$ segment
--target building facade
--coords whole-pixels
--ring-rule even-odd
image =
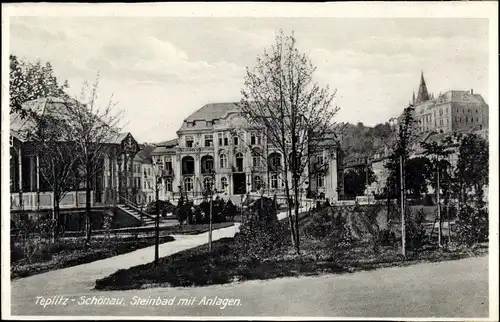
[[[10,178],[11,210],[16,211],[24,210],[31,211],[50,209],[54,208],[54,196],[51,183],[47,181],[41,173],[39,149],[35,147],[35,143],[30,141],[27,133],[32,130],[33,123],[27,118],[22,118],[18,115],[11,115],[10,130]],[[91,176],[91,206],[108,205],[122,203],[131,198],[133,177],[132,164],[133,158],[138,150],[138,144],[130,133],[122,133],[105,142],[99,169]],[[60,209],[78,208],[84,207],[86,201],[85,182],[82,178],[82,171],[76,165],[72,178],[73,182],[69,191],[64,191],[64,196],[60,202]],[[66,102],[57,98],[49,97],[30,101],[23,104],[23,108],[37,114],[57,114]]]
[[[414,112],[414,118],[416,127],[419,132],[427,132],[450,133],[474,131],[488,129],[488,121],[489,107],[480,94],[475,94],[472,89],[467,91],[461,90],[451,90],[434,97],[434,95],[429,95],[424,77],[422,72],[417,98],[413,93],[412,103],[415,107]]]
[[[254,130],[249,126],[236,103],[207,104],[186,118],[177,132],[177,139],[160,143],[152,153],[153,164],[157,173],[161,175],[163,188],[159,196],[163,199],[174,200],[183,194],[196,200],[202,197],[209,187],[213,187],[220,195],[231,198],[258,192],[268,195],[283,195],[285,191],[285,179],[280,170],[284,165],[284,159],[279,150],[269,144],[263,132]],[[305,170],[301,179],[304,196],[307,190],[315,190],[331,200],[337,200],[337,168],[334,155],[327,153],[326,149],[315,156],[314,162],[324,164],[322,174],[316,173],[314,178],[310,176],[309,169]]]

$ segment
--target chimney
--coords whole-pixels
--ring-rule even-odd
[[[470,90],[471,95],[475,94],[473,93],[473,89]]]

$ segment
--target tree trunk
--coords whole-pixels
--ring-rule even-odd
[[[59,204],[60,196],[58,196],[58,194],[54,192],[53,195],[53,203],[52,222],[52,226],[53,224],[52,231],[52,242],[54,242],[57,240],[59,231],[59,223],[60,209]]]
[[[296,241],[296,250],[297,254],[300,254],[300,247],[299,226],[299,194],[298,181],[296,177],[294,175],[294,188],[295,208],[295,221]]]
[[[289,184],[287,179],[285,179],[285,186],[287,202],[288,210],[287,208],[288,213],[288,217],[290,228],[292,241],[292,245],[296,248],[296,238],[294,226],[295,226],[292,217],[292,211],[290,203],[290,199]],[[287,171],[285,171],[285,177],[287,177]]]

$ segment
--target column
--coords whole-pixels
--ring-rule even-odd
[[[37,209],[41,208],[40,207],[40,182],[39,163],[39,157],[40,156],[36,155],[36,197]]]
[[[196,154],[194,158],[194,166],[195,168],[193,181],[194,187],[194,191],[195,195],[202,191],[202,187],[200,185],[202,184],[201,171],[201,164],[200,155]]]

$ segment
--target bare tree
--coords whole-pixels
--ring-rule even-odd
[[[294,197],[294,203],[295,223],[292,219],[291,210],[289,206],[289,220],[291,228],[292,238],[298,254],[300,250],[298,223],[300,188],[301,184],[307,180],[307,171],[309,167],[310,156],[325,148],[320,139],[333,130],[333,118],[338,111],[339,107],[332,107],[332,102],[336,93],[330,93],[328,86],[323,88],[313,81],[313,75],[316,68],[305,54],[299,52],[296,46],[295,35],[285,36],[281,30],[276,39],[276,44],[271,46],[270,50],[264,50],[263,56],[259,56],[253,69],[247,68],[240,106],[251,127],[264,133],[267,143],[282,154],[284,163],[278,170],[284,179],[286,196],[289,201]]]
[[[100,104],[98,95],[99,83],[99,73],[95,82],[91,85],[85,82],[79,99],[77,104],[68,105],[67,113],[68,123],[75,138],[79,167],[85,182],[86,200],[85,204],[86,222],[86,243],[90,243],[92,230],[91,223],[91,201],[92,181],[95,176],[104,169],[104,160],[108,152],[109,143],[115,142],[119,134],[119,127],[122,115],[122,111],[115,111],[116,103],[110,98],[107,104],[103,105]]]
[[[49,101],[43,114],[30,113],[27,117],[31,120],[31,126],[26,129],[28,139],[32,145],[35,152],[38,158],[38,170],[43,179],[45,184],[52,190],[53,212],[52,216],[53,232],[53,238],[56,239],[59,231],[60,203],[64,197],[73,187],[74,168],[77,160],[77,151],[74,142],[74,138],[68,128],[66,120],[60,115],[64,115],[64,110],[69,102],[64,98],[48,98]]]

